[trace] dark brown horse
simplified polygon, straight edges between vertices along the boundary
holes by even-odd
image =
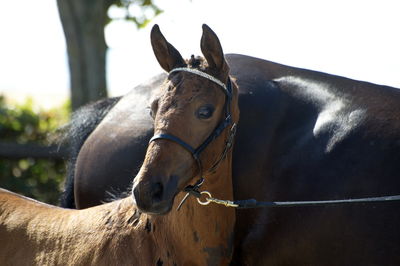
[[[317,200],[328,200],[379,196],[400,194],[400,91],[395,88],[377,85],[313,71],[290,67],[243,55],[229,54],[226,59],[239,88],[239,105],[241,112],[241,120],[233,153],[233,178],[235,199],[255,198],[262,201]],[[237,210],[236,215],[234,263],[252,265],[400,265],[400,203],[391,202],[319,207],[302,207],[282,209]],[[144,149],[152,134],[151,119],[146,108],[154,96],[160,81],[159,77],[137,88],[120,99],[91,133],[79,150],[73,178],[69,179],[69,196],[74,188],[77,208],[83,208],[99,204],[109,197],[107,192],[125,191],[131,179],[137,172],[144,156]]]
[[[188,198],[178,213],[176,209],[184,194],[179,192],[196,178],[203,178],[201,188],[212,192],[217,197],[233,199],[232,178],[232,139],[239,117],[237,87],[229,77],[229,68],[225,60],[218,37],[204,24],[201,46],[206,61],[190,60],[188,66],[177,50],[168,44],[156,25],[152,31],[152,43],[157,58],[162,67],[171,73],[161,88],[159,96],[152,106],[155,134],[147,150],[144,162],[135,180],[134,195],[138,208],[154,213],[168,213],[164,215],[152,215],[141,213],[134,204],[135,200],[130,196],[110,203],[81,210],[70,210],[47,205],[4,190],[0,189],[0,265],[228,265],[232,257],[235,210],[219,205],[200,206],[194,198]]]

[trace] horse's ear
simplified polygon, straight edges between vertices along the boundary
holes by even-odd
[[[204,23],[202,27],[203,29],[203,34],[201,40],[201,48],[202,52],[206,59],[210,68],[214,69],[220,72],[227,73],[229,69],[227,64],[225,60],[224,54],[219,40],[216,34]]]
[[[169,43],[162,34],[158,25],[157,24],[152,27],[151,33],[151,42],[153,49],[155,55],[158,61],[162,68],[168,72],[177,67],[185,66],[185,62],[181,55],[174,46]]]

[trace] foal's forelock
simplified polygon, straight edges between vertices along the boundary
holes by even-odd
[[[208,67],[208,63],[207,62],[204,58],[200,56],[195,56],[193,54],[189,60],[186,60],[188,67],[193,68],[195,68],[199,70],[203,71]]]

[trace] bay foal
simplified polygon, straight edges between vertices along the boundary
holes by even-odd
[[[182,190],[198,178],[205,177],[202,189],[212,192],[214,196],[226,199],[232,199],[231,150],[226,141],[232,137],[231,127],[238,122],[237,86],[229,79],[229,68],[224,58],[220,43],[216,34],[204,24],[201,45],[205,60],[199,59],[183,60],[179,52],[164,38],[157,25],[153,28],[151,36],[152,44],[158,62],[170,75],[161,89],[160,96],[153,102],[152,109],[154,120],[155,136],[149,145],[144,162],[134,184],[134,199],[132,196],[106,204],[82,210],[64,209],[44,204],[1,189],[0,194],[0,265],[187,265],[226,265],[230,262],[233,250],[233,229],[235,221],[234,210],[218,205],[200,206],[194,198],[189,197],[179,212],[176,209],[183,196]],[[142,214],[135,204],[142,210],[153,214]]]

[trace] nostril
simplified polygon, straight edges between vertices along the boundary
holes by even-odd
[[[140,198],[140,193],[138,185],[137,187],[136,185],[133,189],[133,193],[132,193],[136,203],[138,203],[138,202]]]
[[[161,201],[163,196],[163,186],[161,182],[158,182],[153,185],[153,189],[152,191],[153,191],[152,195],[153,201],[158,202],[156,201]]]

